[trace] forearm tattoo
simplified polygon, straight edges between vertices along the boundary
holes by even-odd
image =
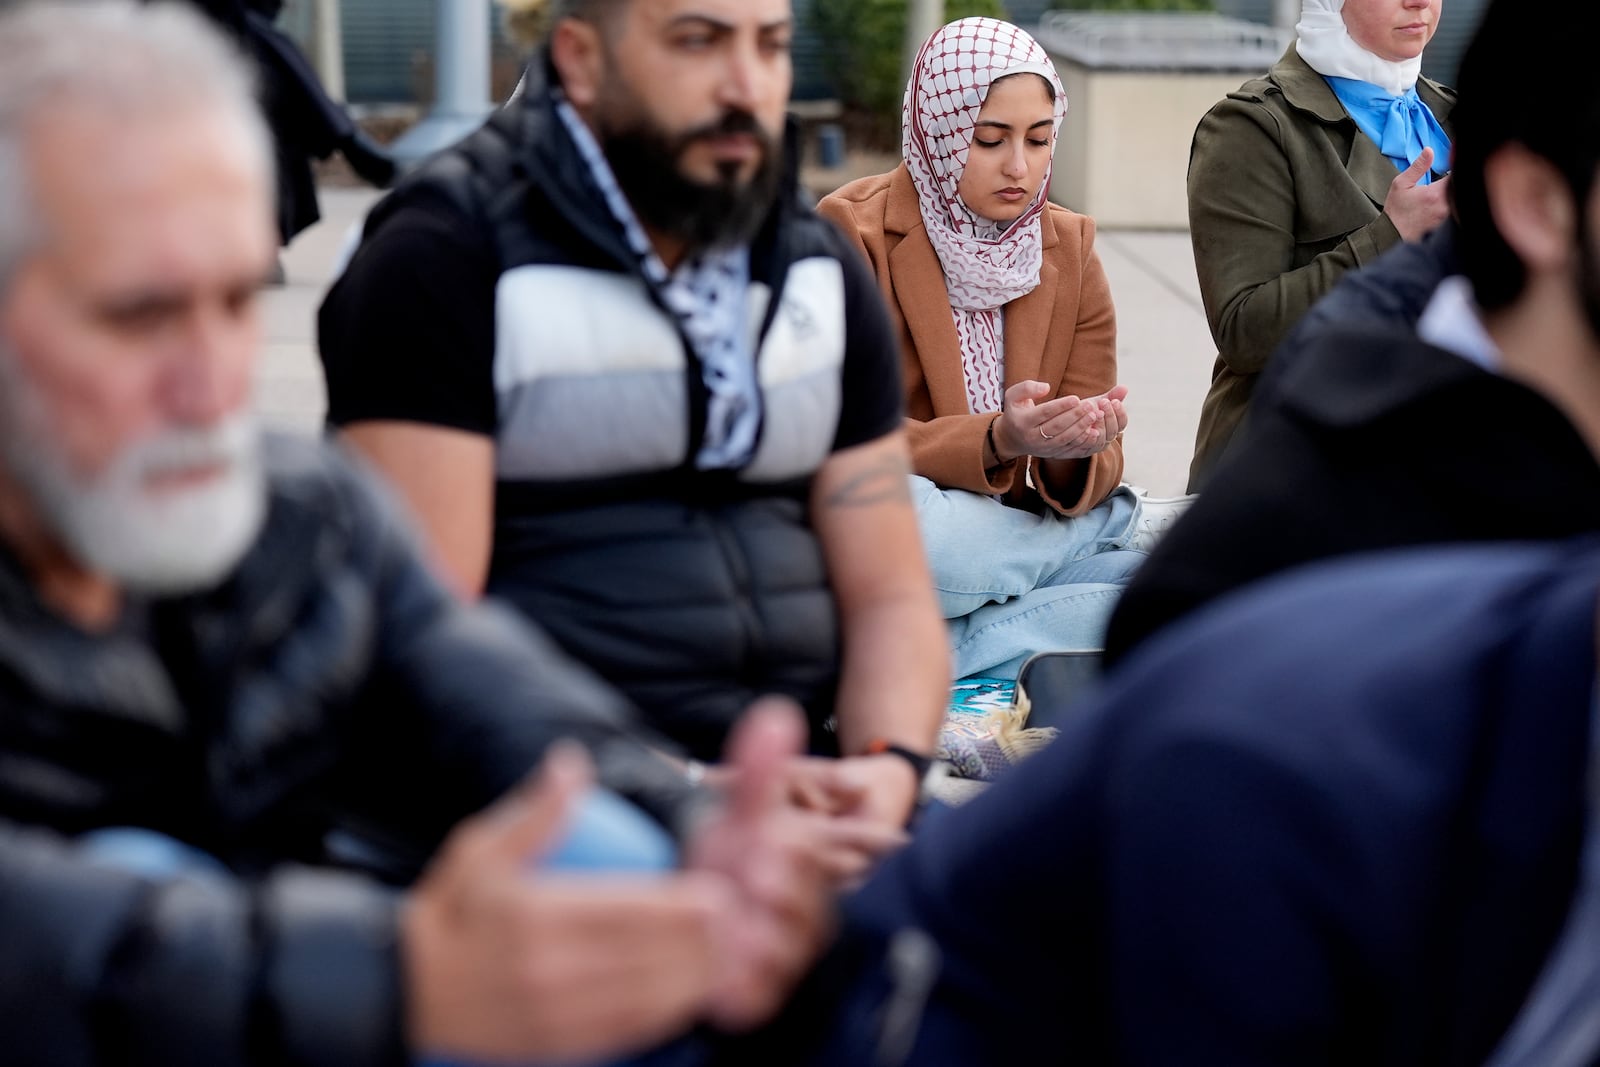
[[[830,507],[862,507],[888,503],[911,503],[908,479],[911,472],[908,462],[900,455],[886,456],[853,475],[823,499],[824,505]]]

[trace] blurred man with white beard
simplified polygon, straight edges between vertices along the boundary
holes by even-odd
[[[488,1062],[601,1058],[654,1043],[701,1020],[739,1021],[766,1007],[821,931],[828,874],[813,844],[842,828],[779,807],[776,773],[801,744],[799,717],[757,713],[733,761],[740,780],[720,809],[704,810],[656,738],[634,727],[630,705],[508,614],[460,603],[429,576],[397,514],[334,451],[316,442],[262,439],[249,413],[252,368],[260,343],[258,290],[274,259],[270,147],[240,60],[191,13],[107,2],[27,6],[0,16],[0,872],[0,1058],[13,1065],[162,1064],[403,1064],[424,1053]],[[555,756],[531,787],[512,790],[562,737],[586,749],[600,782],[629,798],[637,836],[683,834],[688,871],[655,871],[624,884],[541,878],[529,866],[559,844],[588,787],[581,755]]]
[[[90,624],[108,608],[107,583],[153,592],[179,592],[216,582],[254,541],[265,511],[264,485],[248,408],[251,371],[260,337],[255,291],[271,260],[270,220],[255,208],[270,192],[260,131],[216,106],[192,105],[187,123],[113,107],[61,104],[45,119],[20,123],[28,152],[8,138],[6,194],[14,202],[9,213],[34,222],[0,234],[8,279],[0,312],[0,363],[5,465],[0,481],[10,498],[23,495],[39,514],[29,523],[11,505],[2,521],[20,555],[77,590],[56,606]],[[73,570],[96,572],[104,581],[73,581]],[[56,537],[69,552],[49,552]]]

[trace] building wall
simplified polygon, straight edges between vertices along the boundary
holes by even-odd
[[[1071,94],[1071,108],[1056,146],[1050,195],[1052,200],[1093,217],[1105,227],[1182,230],[1188,227],[1186,178],[1189,148],[1195,126],[1208,109],[1249,75],[1239,71],[1195,72],[1094,70],[1057,55],[1054,60]]]

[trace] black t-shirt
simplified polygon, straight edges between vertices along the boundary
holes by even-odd
[[[446,212],[417,207],[396,216],[363,242],[348,268],[331,289],[319,313],[319,345],[328,385],[328,423],[337,426],[370,419],[417,421],[493,436],[497,422],[493,375],[495,292],[498,264],[484,235]]]

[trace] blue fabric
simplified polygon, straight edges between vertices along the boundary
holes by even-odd
[[[606,789],[593,788],[581,798],[559,843],[535,864],[538,870],[591,874],[595,873],[654,872],[675,869],[678,857],[675,843],[658,825],[633,804]],[[691,1038],[625,1060],[611,1061],[611,1067],[692,1067],[704,1060],[697,1042]],[[458,1061],[435,1057],[421,1057],[416,1067],[470,1067]]]
[[[226,878],[231,875],[226,866],[210,854],[160,832],[133,826],[105,828],[79,836],[78,843],[86,858],[99,865],[127,871],[158,881],[182,877],[209,879]]]
[[[1591,1067],[1600,1062],[1600,953],[1595,950],[1600,944],[1600,692],[1596,696],[1590,745],[1590,794],[1582,879],[1560,943],[1552,953],[1545,970],[1508,1037],[1485,1067]]]
[[[1310,567],[1243,591],[1158,634],[1099,684],[1051,745],[968,806],[934,815],[846,906],[847,940],[878,942],[911,925],[929,932],[943,953],[939,979],[924,1004],[910,1062],[918,1067],[1044,1062],[1332,1067],[1356,1051],[1366,1067],[1481,1065],[1514,1017],[1566,917],[1578,871],[1595,663],[1595,600],[1600,587],[1600,541],[1573,545],[1421,550]],[[863,1020],[853,1032],[827,1033],[816,1065],[868,1067],[877,1038],[873,1011],[836,1014]],[[875,969],[843,996],[892,999]]]
[[[1365,81],[1329,76],[1326,80],[1359,129],[1402,171],[1416,161],[1424,147],[1434,148],[1433,172],[1445,173],[1451,165],[1451,141],[1438,121],[1413,87],[1397,97]],[[1421,184],[1429,184],[1432,179],[1432,173],[1423,175]]]
[[[609,790],[594,788],[581,798],[561,839],[538,863],[539,869],[567,872],[659,872],[677,868],[678,859],[675,841],[637,806]]]
[[[625,1060],[613,1062],[609,1067],[702,1067],[709,1062],[711,1055],[704,1042],[695,1037],[689,1037]],[[415,1061],[414,1067],[468,1067],[456,1061],[437,1058],[421,1058]],[[584,1067],[567,1063],[558,1067]]]
[[[536,864],[539,870],[570,872],[643,872],[667,870],[677,866],[676,844],[657,824],[631,803],[606,789],[593,788],[579,800],[562,840]],[[228,869],[212,855],[158,832],[136,827],[114,827],[85,834],[78,840],[87,857],[101,865],[134,872],[153,879],[228,877]],[[697,1038],[690,1037],[625,1060],[613,1061],[609,1067],[695,1067],[705,1061],[706,1054]],[[416,1060],[417,1067],[467,1067],[457,1061],[424,1055]]]

